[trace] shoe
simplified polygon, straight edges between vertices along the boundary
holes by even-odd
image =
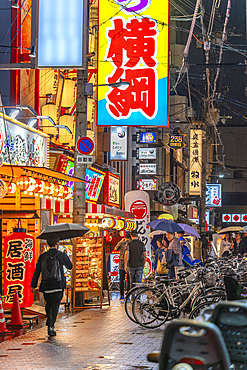
[[[124,296],[120,296],[120,300],[124,300]]]
[[[56,336],[56,330],[55,332],[54,327],[48,327],[48,335],[51,336]]]

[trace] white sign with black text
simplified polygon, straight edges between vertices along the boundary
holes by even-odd
[[[139,174],[147,174],[151,175],[156,174],[156,172],[157,164],[139,164]]]
[[[150,190],[149,191],[153,190],[153,191],[157,190],[157,180],[155,179],[140,179],[139,189],[142,190],[146,191]]]
[[[156,159],[156,148],[139,148],[139,159]]]
[[[201,195],[202,181],[202,130],[196,129],[191,129],[190,132],[190,163],[189,190],[189,194],[192,195]]]
[[[127,160],[127,152],[128,144],[127,146],[128,132],[128,128],[125,126],[113,126],[111,127],[110,138],[110,160],[116,161],[121,160]]]

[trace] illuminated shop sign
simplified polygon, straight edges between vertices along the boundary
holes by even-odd
[[[105,177],[105,173],[94,168],[92,169],[86,169],[86,182],[87,180],[86,189],[86,201],[93,202],[97,202],[97,201],[99,197],[100,193],[103,183]]]
[[[83,37],[87,23],[86,0],[70,0],[68,5],[68,0],[39,0],[38,25],[38,67],[63,68],[61,67],[78,68],[85,68],[86,55],[86,37]]]
[[[8,119],[3,117],[3,116],[0,112],[0,156],[3,158],[3,162],[17,165],[32,166],[47,166],[47,135],[43,135],[35,130],[32,130],[27,127],[23,127],[18,121]]]
[[[107,172],[106,177],[104,181],[104,203],[109,205],[111,206],[120,207],[120,176]]]
[[[149,191],[153,190],[157,190],[157,180],[155,179],[140,179],[139,190]]]
[[[139,143],[148,144],[152,144],[157,142],[157,134],[154,132],[140,132],[142,133],[137,133],[137,142]]]
[[[13,303],[13,297],[16,291],[18,292],[20,305],[21,308],[33,306],[33,295],[30,288],[33,274],[35,267],[35,243],[33,235],[23,232],[14,232],[14,233],[7,235],[4,240],[4,281],[3,285],[4,289],[5,303],[5,307],[12,307]]]
[[[211,207],[221,207],[222,205],[222,185],[220,184],[206,184],[206,206]]]
[[[148,175],[156,174],[156,172],[157,164],[139,164],[139,174],[150,174]]]
[[[139,148],[139,159],[156,159],[156,148]]]
[[[114,86],[102,87],[98,88],[98,126],[106,126],[122,125],[127,126],[167,126],[168,90],[168,68],[169,62],[168,57],[169,43],[169,4],[168,0],[143,0],[139,1],[119,0],[99,0],[99,36],[98,69],[98,84],[113,84],[120,80],[130,82],[123,90]],[[158,21],[160,17],[160,9],[162,9],[162,22]]]
[[[189,194],[192,195],[201,195],[202,181],[202,130],[195,129],[191,129],[190,132],[190,168],[189,181],[190,179],[189,186]]]
[[[122,126],[120,127],[111,127],[110,140],[110,160],[116,161],[117,160],[127,160],[127,149],[128,147],[127,142],[128,136],[127,127]]]

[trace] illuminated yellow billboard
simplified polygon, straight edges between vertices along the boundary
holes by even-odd
[[[98,87],[98,102],[97,125],[102,126],[115,126],[119,125],[130,126],[168,126],[168,93],[169,33],[169,0],[99,0],[98,68],[98,85],[113,84],[121,80],[130,83],[122,87],[110,86]]]

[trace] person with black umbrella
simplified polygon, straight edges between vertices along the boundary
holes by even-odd
[[[31,291],[34,292],[41,272],[42,278],[40,286],[39,291],[44,293],[44,298],[46,302],[45,308],[46,312],[47,319],[46,324],[48,327],[48,336],[55,336],[56,332],[54,329],[54,325],[56,320],[59,308],[60,303],[63,297],[64,290],[66,286],[66,280],[64,274],[63,265],[68,269],[72,269],[72,264],[68,256],[64,252],[58,251],[59,243],[59,238],[56,234],[47,238],[47,244],[49,245],[50,249],[46,252],[40,255],[39,259],[36,266],[31,284]]]

